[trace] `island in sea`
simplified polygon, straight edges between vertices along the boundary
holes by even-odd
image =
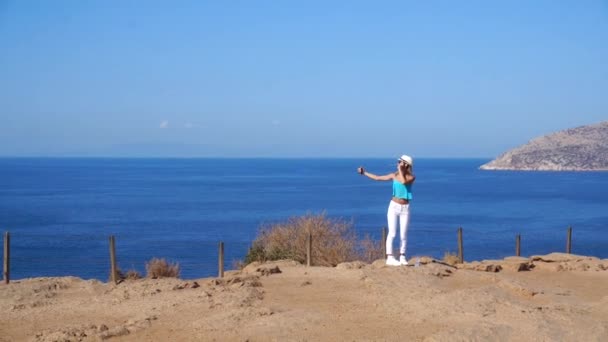
[[[597,124],[582,126],[561,131],[533,139],[526,144],[506,152],[494,160],[481,166],[481,170],[519,170],[542,171],[608,171],[608,120]]]

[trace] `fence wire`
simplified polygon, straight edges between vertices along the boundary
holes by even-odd
[[[36,277],[75,276],[85,279],[96,279],[107,282],[110,278],[110,249],[109,236],[95,235],[59,235],[47,236],[17,233],[10,233],[10,279],[16,279]],[[181,279],[193,279],[218,275],[219,241],[197,240],[185,240],[137,239],[127,236],[115,235],[115,251],[117,267],[121,272],[134,271],[146,277],[146,263],[155,258],[164,259],[169,263],[179,265]],[[250,246],[250,242],[224,242],[224,268],[228,270],[236,268],[240,260],[243,260]]]
[[[37,277],[73,276],[104,281],[110,280],[110,250],[109,236],[98,234],[51,234],[10,233],[10,279]],[[136,236],[132,234],[115,234],[115,250],[118,269],[122,272],[134,271],[146,277],[146,265],[152,258],[162,258],[172,264],[179,264],[181,279],[194,279],[218,275],[219,241],[200,240],[193,237],[183,238],[173,238],[169,236]],[[463,227],[464,261],[502,258],[516,255],[516,234],[521,235],[521,255],[525,257],[566,251],[568,227],[545,229],[540,233],[523,229],[519,231],[507,227],[503,230],[486,231],[481,227]],[[407,256],[430,256],[441,260],[445,254],[458,254],[457,227],[443,228],[418,226],[408,231]],[[571,253],[604,257],[608,248],[608,237],[597,237],[597,231],[574,228],[572,232]],[[234,241],[224,241],[224,270],[236,269],[245,258],[252,242]],[[370,231],[359,231],[358,235],[367,237],[367,254],[382,258],[384,252],[383,227]],[[399,245],[399,232],[393,244],[395,253]]]

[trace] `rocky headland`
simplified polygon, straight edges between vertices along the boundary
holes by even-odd
[[[503,154],[494,160],[481,166],[481,170],[514,170],[559,171],[608,171],[608,120],[597,124],[578,127],[557,132],[536,138],[525,144]]]

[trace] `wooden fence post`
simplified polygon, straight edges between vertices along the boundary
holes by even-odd
[[[307,237],[306,244],[306,259],[307,267],[310,267],[311,265],[311,261],[312,243],[312,234],[313,233],[309,232]]]
[[[224,276],[224,243],[220,241],[219,243],[219,247],[218,266],[218,277],[223,278]]]
[[[385,227],[382,228],[382,232],[381,247],[382,252],[383,250],[383,255],[385,259],[386,259],[388,251],[386,251],[386,246],[387,232],[387,228]]]
[[[569,226],[567,232],[567,238],[566,253],[571,254],[572,232],[572,228],[573,227]]]
[[[115,237],[116,236],[112,235],[109,238],[109,250],[110,254],[111,272],[111,280],[115,285],[118,282],[116,261],[115,244]]]
[[[9,284],[10,280],[10,234],[9,232],[5,232],[4,236],[4,240],[3,269],[3,276],[4,282],[5,284]]]
[[[459,263],[463,263],[464,262],[463,247],[463,231],[462,227],[459,227],[458,232],[458,253]]]
[[[521,254],[521,236],[522,235],[518,234],[516,236],[516,256],[520,256]]]

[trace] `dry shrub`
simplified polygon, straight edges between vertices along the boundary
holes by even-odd
[[[154,279],[166,277],[170,277],[179,278],[180,270],[179,264],[177,263],[170,264],[163,258],[154,258],[146,263],[146,267],[147,277]]]
[[[285,222],[263,227],[254,242],[245,259],[246,264],[256,261],[262,262],[272,260],[291,259],[302,263],[306,263],[306,243],[308,234],[312,234],[312,261],[315,266],[335,266],[340,263],[354,260],[358,258],[357,248],[357,239],[351,224],[338,219],[327,218],[324,213],[318,215],[308,214],[301,217],[292,217]]]
[[[459,259],[458,254],[447,251],[444,253],[443,260],[444,262],[450,265],[455,265],[459,263]]]
[[[366,234],[364,238],[360,243],[361,248],[360,251],[360,259],[365,262],[370,263],[376,260],[384,258],[384,246],[383,241],[377,240],[372,239],[369,234]]]

